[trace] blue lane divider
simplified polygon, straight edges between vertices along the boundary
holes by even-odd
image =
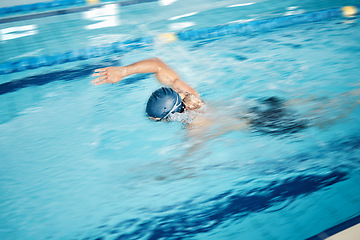
[[[128,52],[134,49],[142,48],[150,45],[154,42],[152,37],[144,37],[140,38],[123,42],[116,42],[110,45],[103,46],[97,47],[91,47],[70,51],[63,53],[55,53],[57,54],[30,57],[15,61],[7,62],[0,64],[0,75],[8,74],[16,72],[48,66],[81,60],[84,60],[97,57],[104,56],[115,53],[123,53]]]
[[[183,40],[197,40],[212,37],[217,37],[234,34],[245,34],[253,32],[268,31],[277,28],[284,27],[292,25],[301,23],[314,22],[334,17],[338,17],[342,15],[342,12],[340,8],[331,9],[295,15],[279,17],[275,18],[249,22],[245,23],[231,24],[212,27],[193,30],[182,31],[177,33],[178,39]]]
[[[90,5],[90,0],[54,0],[52,1],[35,3],[31,4],[19,5],[8,7],[6,7],[0,8],[0,17],[7,16],[10,14],[20,13],[24,13],[34,11],[41,11],[50,10],[54,8],[60,8],[58,7],[67,8],[74,6],[81,6]],[[109,3],[116,2],[121,5],[129,5],[154,1],[158,1],[156,0],[98,0],[93,3],[94,4],[105,4]]]
[[[94,8],[98,8],[102,6],[107,4],[112,3],[122,6],[152,2],[155,2],[159,0],[101,0],[55,0],[52,2],[43,2],[32,4],[15,6],[11,7],[0,8],[0,24],[5,23],[21,21],[32,19],[42,18],[51,16],[69,14],[73,13],[86,11]],[[96,1],[92,4],[88,3],[91,1]],[[13,16],[12,14],[17,14]]]
[[[220,25],[219,26],[183,31],[172,33],[162,34],[156,37],[144,37],[123,42],[116,42],[110,45],[97,47],[90,47],[57,54],[26,58],[17,61],[7,62],[0,64],[0,75],[2,75],[41,67],[87,59],[106,55],[114,53],[123,53],[128,52],[134,49],[141,48],[152,45],[155,38],[162,40],[161,36],[165,36],[165,41],[170,42],[177,39],[186,41],[191,40],[195,40],[218,37],[236,34],[248,34],[252,32],[267,31],[277,28],[303,23],[314,22],[341,16],[354,11],[357,13],[357,7],[351,7],[346,11],[342,8],[331,9],[295,15],[287,16],[244,23]]]
[[[38,10],[44,10],[49,9],[55,7],[67,7],[69,6],[82,4],[82,5],[86,4],[86,0],[52,0],[54,1],[44,2],[34,3],[32,4],[18,5],[10,7],[6,7],[0,8],[0,16],[6,14],[24,12]]]

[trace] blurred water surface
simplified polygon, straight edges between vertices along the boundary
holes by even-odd
[[[359,25],[356,19],[336,19],[246,36],[235,36],[188,42],[158,43],[151,47],[135,50],[120,56],[111,55],[95,59],[1,76],[0,93],[0,203],[0,239],[304,239],[359,214],[359,127]],[[100,67],[129,64],[150,57],[159,57],[176,70],[184,80],[197,89],[211,110],[208,114],[219,123],[204,130],[193,132],[180,122],[163,123],[150,121],[145,116],[145,104],[152,91],[160,87],[151,74],[134,75],[115,85],[94,86],[90,84],[92,70]],[[248,5],[249,9],[236,15],[233,7],[222,8],[239,2],[195,1],[191,10],[202,12],[189,17],[196,21],[196,27],[238,20],[239,15],[258,18],[265,18],[290,11],[313,10],[337,6],[337,1],[304,1],[300,4],[292,2],[261,1]],[[153,15],[147,23],[140,17],[154,12],[158,5],[150,4],[132,6],[121,11],[122,17],[128,10],[135,24],[141,22],[141,27],[114,33],[114,29],[99,29],[97,33],[78,32],[86,41],[74,40],[74,47],[109,40],[108,34],[126,34],[135,38],[137,29],[142,28],[141,34],[165,31],[169,24],[166,14],[172,17],[188,12],[175,1],[171,14],[167,11]],[[251,118],[253,123],[240,131],[230,126]],[[275,107],[274,99],[282,103]],[[144,6],[149,6],[150,10],[146,12]],[[42,52],[52,51],[44,47]]]

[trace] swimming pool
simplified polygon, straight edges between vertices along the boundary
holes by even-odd
[[[159,42],[125,52],[108,54],[104,56],[0,75],[0,177],[1,239],[305,239],[359,214],[359,111],[358,102],[359,36],[358,19],[331,18],[327,20],[245,35],[236,34],[189,41]],[[278,3],[269,0],[250,3],[231,1],[213,2],[193,1],[192,9],[180,2],[159,7],[159,2],[111,8],[114,14],[104,20],[112,26],[94,25],[105,19],[94,21],[91,17],[104,17],[102,13],[76,13],[2,24],[1,29],[31,25],[12,37],[1,42],[1,63],[92,46],[100,46],[119,41],[124,41],[166,32],[202,28],[237,21],[256,20],[328,8],[339,7],[335,1],[306,1],[300,5],[294,2]],[[257,106],[257,99],[275,96],[284,100],[313,99],[288,108],[296,111],[298,119],[305,119],[319,124],[294,133],[270,134],[255,131],[235,131],[203,141],[189,137],[188,132],[181,123],[158,123],[147,120],[144,111],[148,96],[159,86],[151,75],[144,74],[131,77],[116,85],[92,86],[90,74],[97,67],[125,64],[155,56],[161,58],[176,70],[184,79],[197,89],[206,102],[228,113],[241,114],[243,109]],[[308,112],[316,112],[315,117],[305,117]],[[214,129],[203,137],[212,136]],[[350,5],[355,3],[349,1],[341,4]]]

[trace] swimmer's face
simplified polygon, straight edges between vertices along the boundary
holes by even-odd
[[[162,121],[169,122],[172,114],[176,114],[174,113],[173,113],[168,116],[164,118],[148,117],[150,120],[158,121]],[[184,103],[182,101],[182,105],[180,111],[176,112],[179,113],[183,113],[185,111],[186,107]]]
[[[166,122],[170,122],[170,117],[164,118],[160,118],[148,117],[149,119],[154,121],[161,122],[159,121]]]
[[[148,117],[150,120],[159,121],[161,121],[164,120],[160,118]]]

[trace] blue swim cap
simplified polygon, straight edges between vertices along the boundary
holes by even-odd
[[[163,119],[167,117],[170,113],[181,112],[182,106],[182,101],[180,95],[172,89],[170,88],[165,88],[163,87],[153,92],[149,99],[147,103],[146,112],[148,116],[148,117],[157,118]]]

